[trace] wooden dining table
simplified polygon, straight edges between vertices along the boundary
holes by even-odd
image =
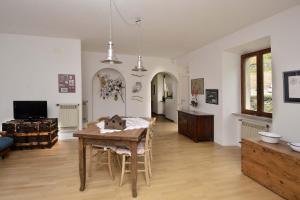
[[[73,134],[73,136],[79,138],[79,164],[80,186],[80,191],[84,191],[86,183],[86,145],[109,145],[124,146],[130,149],[132,153],[131,156],[131,165],[132,187],[132,196],[137,198],[137,148],[138,144],[141,140],[146,134],[146,128],[127,130],[119,131],[108,133],[101,134],[100,129],[96,125],[96,123],[93,123],[87,127],[89,128],[84,129]]]

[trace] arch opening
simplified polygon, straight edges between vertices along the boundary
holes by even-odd
[[[176,77],[172,74],[168,72],[159,72],[154,75],[154,76],[151,81],[151,112],[153,116],[161,115],[168,119],[172,121],[177,122],[178,99],[179,95],[178,94],[178,81]]]
[[[122,116],[126,116],[126,84],[125,77],[118,70],[111,68],[103,68],[95,73],[92,79],[92,105],[91,109],[92,115],[92,120],[94,121],[100,117],[107,116],[111,117],[116,114]]]

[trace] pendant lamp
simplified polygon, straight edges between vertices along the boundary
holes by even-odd
[[[107,56],[104,60],[100,61],[103,63],[112,64],[121,64],[122,62],[118,60],[116,55],[114,54],[112,38],[112,3],[111,1],[113,0],[109,0],[110,13],[109,18],[109,41],[107,45],[108,46],[107,49]]]
[[[141,22],[142,22],[141,18],[137,18],[136,23],[137,26],[139,30],[138,33],[139,34],[138,39],[139,37],[138,42],[138,54],[137,65],[131,70],[134,71],[147,71],[143,65],[142,58],[141,53],[142,55],[142,33]]]

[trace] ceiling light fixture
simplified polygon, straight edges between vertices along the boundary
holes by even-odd
[[[139,30],[138,33],[139,34],[138,39],[138,56],[137,65],[131,70],[134,71],[146,71],[148,70],[144,68],[142,60],[142,28],[141,24],[142,22],[141,18],[137,18],[136,23],[137,26]]]
[[[109,16],[109,41],[107,45],[108,45],[107,51],[107,55],[106,59],[101,61],[102,63],[113,64],[121,64],[122,62],[118,60],[116,55],[114,54],[112,38],[112,0],[109,0],[110,15]]]

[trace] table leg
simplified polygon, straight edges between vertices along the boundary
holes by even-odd
[[[137,197],[137,142],[131,142],[130,148],[131,150],[131,167],[132,183],[132,195],[133,197]]]
[[[86,146],[83,138],[79,138],[79,167],[80,183],[80,191],[84,191],[85,190],[86,176]]]

